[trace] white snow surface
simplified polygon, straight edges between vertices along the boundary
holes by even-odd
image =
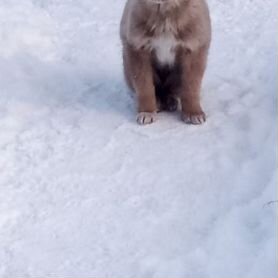
[[[209,119],[203,126],[190,126],[183,123],[178,114],[160,113],[156,123],[145,127],[137,126],[135,119],[135,103],[129,95],[123,79],[119,33],[119,23],[125,0],[104,1],[100,0],[0,0],[0,7],[0,210],[0,277],[117,277],[230,278],[277,278],[275,251],[276,239],[275,226],[277,206],[275,188],[277,182],[275,148],[277,137],[276,119],[277,65],[277,0],[209,0],[213,26],[213,40],[207,72],[202,91],[202,102]]]

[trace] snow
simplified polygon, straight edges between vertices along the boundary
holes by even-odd
[[[105,1],[99,0],[47,0],[1,0],[0,5],[0,91],[0,277],[175,277],[276,278],[275,221],[277,217],[275,186],[277,182],[277,161],[275,155],[275,145],[277,141],[276,113],[277,71],[276,50],[277,0],[239,0],[209,0],[213,24],[213,39],[208,68],[202,91],[204,108],[209,120],[202,126],[186,126],[177,114],[162,113],[153,125],[141,127],[136,124],[134,103],[124,83],[121,60],[121,47],[118,30],[124,0]]]

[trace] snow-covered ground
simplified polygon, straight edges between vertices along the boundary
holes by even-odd
[[[276,26],[277,0],[209,0],[214,32],[208,70],[203,88],[203,105],[209,120],[202,126],[188,126],[182,122],[177,114],[159,113],[159,120],[153,125],[142,127],[135,124],[135,112],[133,100],[129,96],[123,80],[118,29],[124,0],[0,0],[0,273],[0,277],[116,277],[231,278],[276,278],[275,238],[276,202],[275,186],[277,181],[275,146],[277,137],[276,118],[277,67]]]

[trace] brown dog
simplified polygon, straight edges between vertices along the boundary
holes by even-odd
[[[200,104],[200,88],[205,69],[211,37],[211,28],[208,8],[205,0],[128,0],[123,15],[121,23],[121,37],[123,45],[123,56],[125,77],[128,85],[136,94],[138,102],[138,111],[137,120],[139,124],[146,124],[153,123],[157,110],[167,110],[172,111],[177,109],[179,99],[181,103],[183,120],[187,123],[200,124],[204,122],[206,118]]]

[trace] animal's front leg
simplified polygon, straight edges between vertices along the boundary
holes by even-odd
[[[150,53],[144,50],[135,50],[129,45],[126,50],[130,73],[133,87],[136,93],[138,105],[137,122],[142,125],[149,124],[155,121],[157,108],[156,104],[155,89],[153,78],[153,69],[152,69]]]
[[[206,116],[202,109],[200,102],[200,93],[201,85],[206,66],[207,54],[207,49],[202,49],[195,52],[184,53],[182,59],[182,80],[181,93],[182,117],[185,122],[189,124],[203,124],[206,120]]]

